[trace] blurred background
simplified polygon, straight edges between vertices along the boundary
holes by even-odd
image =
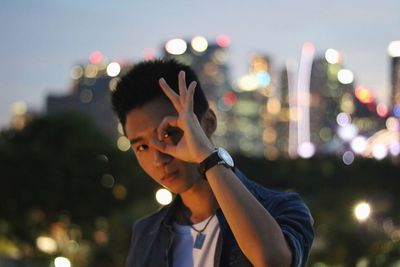
[[[152,182],[140,169],[110,105],[110,91],[114,90],[119,78],[136,62],[160,57],[174,58],[192,66],[198,74],[212,107],[220,120],[214,141],[232,152],[239,168],[250,178],[270,188],[298,191],[309,206],[314,217],[316,236],[308,266],[318,267],[335,266],[379,266],[400,267],[400,261],[400,15],[400,2],[396,0],[372,1],[336,1],[332,3],[317,1],[224,1],[103,1],[19,1],[3,0],[0,9],[0,128],[0,266],[54,267],[123,266],[128,251],[131,225],[137,219],[169,203],[173,196]]]

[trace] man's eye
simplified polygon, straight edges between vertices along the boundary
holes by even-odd
[[[136,151],[140,151],[139,152],[147,150],[148,146],[146,145],[140,145],[136,147]]]

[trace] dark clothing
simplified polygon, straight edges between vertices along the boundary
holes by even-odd
[[[292,258],[292,267],[305,266],[310,250],[314,236],[313,227],[313,220],[308,209],[297,194],[292,192],[279,192],[270,190],[254,182],[247,179],[239,170],[235,169],[235,173],[246,187],[277,221],[291,249],[293,257]],[[180,197],[176,197],[172,204],[164,207],[160,210],[153,214],[141,219],[134,224],[130,250],[127,262],[127,267],[142,267],[146,266],[153,267],[172,266],[172,246],[174,234],[172,222],[175,209],[179,206],[181,201]],[[221,210],[217,209],[217,216],[221,230],[217,243],[215,255],[214,266],[233,266],[237,267],[248,266],[252,266],[246,257],[240,249],[235,239]]]

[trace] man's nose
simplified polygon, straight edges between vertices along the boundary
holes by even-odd
[[[154,157],[154,162],[155,166],[160,167],[158,166],[163,166],[170,162],[172,160],[172,156],[171,156],[168,154],[162,152],[156,149],[155,148]]]

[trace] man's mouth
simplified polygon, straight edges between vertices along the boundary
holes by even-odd
[[[175,172],[170,172],[164,175],[161,179],[162,182],[167,182],[171,181],[176,178],[176,176],[178,172],[179,171],[173,171]]]

